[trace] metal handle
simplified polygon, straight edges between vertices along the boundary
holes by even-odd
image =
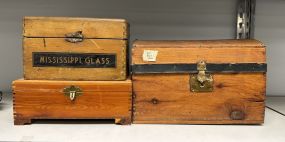
[[[78,32],[70,33],[66,34],[65,36],[65,40],[68,42],[74,43],[81,42],[83,41],[84,37],[82,33],[82,31],[76,31]]]
[[[68,96],[71,101],[74,101],[78,96],[82,95],[82,91],[79,87],[75,86],[72,85],[72,86],[67,87],[63,89],[64,95]]]

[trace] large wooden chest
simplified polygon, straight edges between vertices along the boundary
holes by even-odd
[[[184,124],[259,124],[264,122],[264,118],[266,82],[266,60],[265,47],[261,42],[254,40],[218,40],[216,41],[136,41],[133,46],[132,55],[133,103],[133,117],[134,123],[161,123]]]
[[[125,80],[126,78],[128,35],[128,25],[126,21],[121,19],[106,19],[84,18],[42,17],[24,17],[23,34],[24,78],[31,80],[113,80]]]
[[[17,80],[13,82],[14,120],[14,125],[21,125],[29,123],[34,119],[115,119],[115,122],[121,124],[131,124],[132,87],[131,80],[129,79],[124,81],[58,81],[36,80]]]

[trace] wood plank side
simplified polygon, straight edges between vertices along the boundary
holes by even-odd
[[[13,81],[12,85],[15,87],[14,90],[20,92],[62,92],[63,88],[67,87],[71,85],[79,86],[84,92],[111,92],[109,91],[118,92],[131,92],[132,90],[132,83],[130,79],[128,79],[124,81],[60,81],[40,80],[25,80],[21,79],[19,80]]]
[[[24,79],[43,80],[126,80],[126,61],[127,45],[127,41],[123,40],[96,39],[86,39],[82,42],[78,43],[70,43],[61,38],[24,38],[23,52],[24,52]],[[80,68],[44,67],[33,67],[32,54],[34,52],[51,52],[90,53],[115,53],[117,57],[116,68]]]
[[[204,60],[208,63],[266,63],[265,48],[243,47],[228,47],[220,48],[204,47],[198,48],[200,47],[178,47],[180,48],[172,47],[167,48],[161,47],[150,47],[136,47],[132,48],[132,64],[168,64],[191,63],[196,63],[200,60]],[[156,56],[156,61],[153,62],[143,61],[143,56],[144,50],[153,50],[158,51],[157,58]]]
[[[147,47],[155,48],[160,47],[168,48],[172,48],[177,47],[175,48],[190,47],[213,47],[217,48],[232,47],[251,47],[260,48],[265,46],[263,43],[257,40],[253,39],[242,39],[238,40],[232,39],[226,39],[222,40],[137,40],[133,42],[134,47],[138,47],[142,48]]]
[[[86,118],[99,117],[104,118],[109,118],[124,117],[129,115],[129,110],[131,109],[130,104],[130,92],[105,92],[91,93],[89,92],[85,93],[81,96],[77,97],[75,101],[70,101],[68,97],[60,93],[42,92],[43,93],[33,92],[21,92],[15,91],[15,112],[20,115],[27,117],[40,118]]]
[[[262,73],[257,73],[255,74],[214,74],[214,91],[205,93],[195,93],[190,91],[189,78],[189,74],[163,74],[157,75],[153,74],[137,75],[133,75],[133,88],[135,97],[134,102],[134,123],[152,123],[191,124],[259,124],[264,122],[264,105],[266,82],[265,75]],[[244,117],[242,120],[233,120],[231,116],[235,111],[239,111],[243,113]]]
[[[126,21],[122,19],[107,19],[85,18],[76,18],[56,17],[24,17],[24,21],[23,34],[24,37],[65,37],[65,34],[72,33],[79,31],[83,31],[82,32],[85,38],[106,38],[127,39],[128,37],[128,25]]]
[[[32,81],[18,80],[13,83],[14,105],[14,112],[15,124],[31,123],[30,119],[116,119],[116,122],[124,124],[130,123],[131,117],[132,93],[130,88],[132,88],[130,80],[126,81],[128,85],[128,91],[115,91],[120,90],[122,86],[119,84],[114,83],[112,87],[108,87],[115,90],[106,90],[94,92],[84,91],[83,89],[83,94],[79,96],[73,101],[70,100],[69,97],[64,95],[63,92],[56,91],[52,91],[54,88],[59,88],[52,85],[48,80],[44,90],[42,87],[44,81],[39,81],[34,84],[31,84]],[[97,87],[100,88],[100,86],[107,86],[101,82],[97,83],[88,82],[82,82],[80,87],[88,89],[85,90],[92,90]],[[22,87],[31,87],[35,90],[24,89]],[[61,81],[57,83],[53,83],[60,86]],[[38,86],[36,83],[41,83]],[[46,91],[50,89],[51,91]]]

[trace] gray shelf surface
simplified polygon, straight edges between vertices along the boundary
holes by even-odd
[[[248,142],[258,141],[261,142],[266,142],[270,141],[275,142],[285,142],[285,116],[274,111],[266,107],[265,118],[265,123],[262,125],[164,125],[142,124],[136,124],[124,126],[120,125],[115,125],[108,121],[104,122],[100,121],[78,121],[74,120],[68,121],[59,120],[55,121],[47,120],[35,121],[32,125],[14,126],[13,121],[12,99],[11,94],[4,94],[4,99],[0,104],[0,141],[58,141],[62,142],[67,141],[73,141],[77,142],[82,141],[93,141],[136,142],[153,142],[194,141],[198,141],[205,142],[203,141]],[[266,105],[280,112],[285,112],[285,97],[268,97]]]

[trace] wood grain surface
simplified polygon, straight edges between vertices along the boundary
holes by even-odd
[[[178,47],[176,48],[185,47],[210,47],[215,48],[234,47],[250,47],[261,48],[265,46],[263,43],[257,40],[253,39],[242,39],[238,40],[232,39],[224,39],[222,40],[135,40],[133,44],[137,47],[160,47],[169,48]]]
[[[132,64],[165,64],[178,63],[176,64],[183,63],[196,63],[200,60],[204,60],[208,63],[265,63],[266,61],[265,53],[265,49],[262,43],[255,40],[214,40],[212,41],[138,41],[134,42],[132,50]],[[158,51],[157,57],[155,62],[143,61],[142,55],[143,57],[144,50],[149,50]]]
[[[55,38],[61,37],[65,37],[65,34],[72,33],[78,31],[82,31],[85,38],[103,38],[124,39],[128,39],[128,23],[123,19],[108,19],[86,18],[80,18],[58,17],[24,17],[23,24],[24,27],[23,32],[23,37],[57,37]]]
[[[132,85],[131,80],[124,81],[55,81],[33,80],[17,80],[13,82],[14,119],[15,125],[20,125],[30,123],[34,119],[115,119],[115,123],[126,124],[131,124]],[[64,95],[63,89],[71,85],[78,86],[83,90],[83,94],[79,96],[72,102],[69,97]]]
[[[133,75],[134,104],[134,118],[133,116],[134,123],[162,123],[185,124],[256,124],[263,123],[264,119],[264,105],[266,82],[266,76],[262,73],[258,73],[254,74],[216,74],[213,76],[214,80],[214,92],[195,93],[190,91],[189,74],[155,74]],[[230,116],[235,111],[243,112],[241,120],[235,120]]]

